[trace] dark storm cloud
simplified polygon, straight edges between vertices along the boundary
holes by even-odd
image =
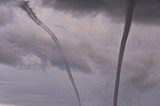
[[[72,13],[74,17],[75,16],[81,16],[90,14],[105,13],[107,17],[111,17],[114,21],[123,21],[124,19],[127,7],[127,1],[129,0],[41,0],[42,6],[45,7],[49,7],[59,11],[63,11],[65,12]],[[140,23],[147,24],[147,23],[152,24],[159,24],[160,22],[160,13],[159,15],[160,9],[160,5],[159,7],[160,1],[158,0],[137,0],[134,13],[133,15],[133,19],[136,23]],[[18,1],[14,0],[1,0],[0,3],[0,5],[15,3]]]
[[[122,22],[122,18],[124,19],[127,7],[127,1],[129,0],[42,0],[42,5],[45,7],[51,7],[55,9],[56,10],[74,13],[72,14],[81,16],[84,12],[85,13],[88,15],[88,13],[97,13],[102,12],[106,14],[106,16],[110,17],[119,21],[120,19]],[[137,0],[134,13],[134,17],[133,20],[137,22],[148,23],[155,23],[160,22],[160,14],[159,16],[160,9],[160,5],[159,7],[160,1],[158,0]]]
[[[51,0],[53,1],[49,0],[42,0],[43,5],[49,6],[54,8],[57,9],[66,11],[70,10],[77,11],[85,12],[83,11],[91,11],[89,12],[94,11],[101,10],[105,10],[106,7],[106,3],[102,0],[66,0],[68,1],[64,0]]]
[[[74,14],[74,15],[78,15],[79,16],[83,14],[83,13],[88,15],[88,13],[93,13],[106,12],[110,14],[111,13],[112,15],[112,12],[116,14],[113,15],[121,15],[121,14],[125,8],[122,4],[126,1],[125,0],[121,0],[121,2],[120,2],[117,0],[107,0],[109,1],[105,0],[42,0],[42,3],[44,7],[51,7],[55,9],[56,10],[67,12],[70,12]]]

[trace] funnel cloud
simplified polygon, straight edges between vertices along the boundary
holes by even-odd
[[[86,106],[113,106],[113,104],[119,106],[160,106],[159,96],[160,94],[160,40],[160,13],[160,0],[137,0],[132,5],[132,0],[29,0],[29,6],[27,16],[23,12],[17,5],[17,0],[0,0],[0,84],[0,105],[23,106],[74,106],[78,105],[77,97],[71,88],[70,82],[67,77],[71,75],[70,71],[66,76],[66,70],[69,64],[69,70],[74,71],[74,80],[76,80],[76,85],[81,98],[81,105]],[[47,36],[48,33],[56,36]],[[54,34],[52,33],[50,29],[54,29]],[[35,14],[34,11],[38,14],[38,19]],[[117,70],[117,81],[115,81],[116,75]],[[118,62],[119,67],[116,66]]]
[[[19,6],[22,7],[20,8],[27,12],[30,17],[34,22],[40,26],[46,31],[47,31],[53,40],[55,42],[59,52],[62,58],[65,65],[66,69],[68,73],[68,75],[70,79],[76,94],[77,98],[78,98],[79,106],[81,106],[81,103],[78,91],[76,85],[72,76],[72,75],[69,64],[61,49],[61,48],[60,44],[58,40],[52,31],[45,25],[36,17],[35,13],[33,13],[32,9],[28,6],[28,2],[30,1],[27,1],[21,0],[21,2],[19,2]]]
[[[125,47],[127,39],[131,25],[132,21],[132,16],[134,8],[134,7],[136,0],[129,0],[128,3],[128,8],[126,16],[125,27],[124,32],[123,34],[120,48],[119,55],[117,70],[116,79],[115,85],[114,98],[113,104],[115,104],[112,106],[117,106],[118,98],[118,94],[120,79],[121,69],[123,58]]]

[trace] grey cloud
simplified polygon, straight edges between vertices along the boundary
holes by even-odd
[[[23,50],[22,49],[17,47],[18,45],[16,43],[12,43],[6,40],[5,38],[1,37],[0,40],[1,41],[0,44],[0,59],[1,61],[0,62],[3,63],[14,66],[18,65],[18,62],[19,64],[22,60],[21,59],[17,54],[17,53],[22,54],[23,54]]]
[[[64,66],[61,59],[57,49],[54,43],[54,42],[36,34],[30,29],[30,32],[27,31],[27,32],[22,28],[23,29],[19,32],[16,32],[16,27],[14,28],[7,29],[6,33],[4,37],[1,37],[0,49],[1,59],[0,58],[1,63],[3,63],[9,65],[17,66],[24,65],[25,67],[25,63],[22,58],[30,55],[34,55],[41,59],[41,63],[45,65],[48,61],[49,63],[50,61],[51,65],[64,69]],[[77,44],[74,46],[71,45],[75,44],[74,42],[68,43],[65,41],[64,41],[60,44],[62,44],[62,47],[72,69],[76,71],[76,70],[79,71],[86,73],[91,73],[91,68],[87,61],[87,56],[84,56],[86,52],[84,50],[85,47],[87,47],[87,44],[82,47],[81,44]],[[88,52],[90,51],[86,49]],[[25,34],[26,32],[27,34],[27,35]]]
[[[137,1],[135,8],[135,11],[133,20],[137,21],[137,23],[139,22],[145,24],[150,23],[150,24],[154,23],[155,24],[159,24],[160,20],[160,16],[159,14],[160,8],[159,3],[160,5],[160,1],[156,0],[141,0]]]
[[[124,63],[122,68],[121,81],[119,93],[119,101],[118,105],[125,106],[144,106],[147,104],[158,106],[159,105],[159,101],[157,101],[157,97],[159,94],[159,89],[160,85],[159,81],[160,81],[159,67],[160,61],[160,57],[159,55],[160,51],[158,50],[154,50],[148,49],[150,50],[146,50],[132,51],[133,52],[126,51],[125,57],[124,59]],[[99,82],[99,88],[95,89],[94,92],[95,96],[98,97],[102,104],[102,105],[99,106],[109,105],[112,105],[112,99],[113,94],[110,93],[113,92],[114,84],[114,78],[111,74],[107,74],[106,73],[105,78],[107,78]],[[104,85],[100,85],[101,83]]]
[[[16,16],[15,17],[15,13],[14,9],[17,8],[17,0],[0,0],[0,27],[5,25],[13,23],[15,20],[14,20]]]
[[[113,49],[114,47],[109,48],[108,46],[107,49],[103,50],[104,49],[97,48],[94,50],[89,54],[88,55],[89,58],[100,71],[101,69],[101,71],[103,74],[104,75],[111,73],[112,73],[112,69],[113,71],[116,67],[117,63],[117,59],[114,53],[117,53],[118,52],[118,48]],[[94,51],[97,50],[99,51]]]
[[[14,0],[1,0],[0,3],[8,3]]]
[[[13,68],[3,65],[1,65],[1,70],[4,70],[0,72],[0,95],[0,103],[3,104],[8,104],[19,106],[45,106],[43,105],[52,106],[74,106],[78,104],[71,86],[69,85],[71,84],[68,80],[68,76],[66,76],[66,72],[60,71],[56,68],[49,68],[47,72],[44,73],[39,71],[30,71],[26,70],[18,71],[17,68]],[[73,73],[76,78],[77,85],[79,86],[82,97],[82,100],[85,106],[97,106],[91,102],[95,102],[95,98],[94,97],[91,93],[92,86],[96,86],[94,85],[95,83],[100,78],[96,78],[96,76],[86,75],[78,73]],[[91,105],[88,104],[91,103]]]
[[[159,102],[157,100],[157,95],[159,95],[158,90],[160,86],[159,80],[160,82],[159,65],[160,61],[159,50],[145,50],[143,51],[138,51],[130,53],[125,53],[127,54],[126,58],[127,57],[131,59],[123,59],[125,60],[123,66],[122,78],[120,88],[120,93],[119,97],[121,102],[120,103],[119,105],[128,106],[128,105],[133,106],[142,106],[147,104],[157,106],[159,105]],[[128,54],[132,54],[133,55],[128,55]],[[125,101],[127,102],[122,102]]]
[[[150,50],[146,51],[139,51],[138,53],[134,53],[134,55],[132,55],[134,59],[132,59],[132,62],[126,62],[124,65],[124,66],[126,69],[127,71],[127,69],[132,70],[132,72],[130,71],[131,73],[130,74],[131,76],[128,81],[129,81],[130,84],[134,87],[139,89],[143,89],[152,88],[157,84],[160,79],[159,78],[159,69],[160,57],[159,55],[160,51],[158,50]],[[138,57],[141,57],[141,60],[138,62],[137,63],[133,61],[137,61]],[[137,58],[134,57],[137,56]]]
[[[97,13],[101,12],[106,14],[106,16],[110,17],[114,20],[120,21],[124,20],[125,15],[127,7],[127,0],[66,0],[42,0],[42,5],[45,7],[50,7],[55,9],[56,10],[67,12],[71,13],[76,16],[77,15],[82,16],[80,15],[86,14],[88,15],[89,13],[94,14],[92,13]],[[159,16],[160,6],[159,8],[160,1],[156,0],[137,0],[135,8],[133,20],[137,22],[138,23],[150,23],[159,24],[160,20],[160,14]]]
[[[79,17],[84,16],[89,14],[94,15],[102,12],[102,13],[106,14],[107,17],[112,17],[110,18],[114,21],[121,22],[124,20],[127,7],[127,0],[66,0],[41,0],[41,3],[43,7],[49,7],[59,11],[62,11],[67,12],[73,14],[73,16],[77,16]],[[160,22],[160,16],[159,14],[160,8],[158,4],[160,4],[160,1],[158,0],[137,0],[133,17],[133,21],[137,23],[150,24],[154,24],[158,25]],[[5,5],[7,3],[9,4],[16,3],[16,0],[1,0],[0,3],[1,5]],[[13,4],[12,7],[14,6]]]
[[[63,0],[56,0],[58,1],[54,0],[53,1],[49,0],[42,0],[43,5],[46,6],[44,5],[48,6],[52,6],[50,7],[54,6],[55,9],[68,11],[69,10],[75,10],[83,12],[86,11],[91,11],[89,12],[93,11],[97,11],[97,9],[100,10],[104,10],[106,7],[106,5],[104,1],[102,0],[91,0],[93,1],[87,0],[71,0],[67,1]]]
[[[12,12],[11,8],[8,8],[4,6],[0,6],[0,27],[6,25],[6,24],[11,22],[15,19],[12,18],[14,18],[13,11]]]
[[[156,96],[152,93],[155,92],[159,89],[160,74],[159,73],[159,65],[160,61],[159,50],[154,50],[148,49],[150,50],[142,50],[131,52],[126,52],[126,54],[124,60],[124,65],[123,63],[121,82],[120,89],[120,93],[119,97],[121,102],[120,105],[126,106],[131,105],[129,106],[134,106],[136,103],[136,106],[141,106],[143,103],[143,106],[146,102],[148,104],[153,103],[154,99],[156,99]],[[155,106],[158,106],[158,104],[155,104]],[[127,102],[122,102],[125,101]],[[158,103],[157,101],[156,103]]]
[[[1,43],[1,49],[0,53],[2,56],[0,60],[0,62],[8,65],[17,66],[23,68],[35,67],[36,69],[39,65],[40,67],[41,68],[46,68],[48,63],[49,63],[53,66],[55,66],[63,70],[65,68],[59,54],[55,44],[49,39],[45,37],[39,33],[34,33],[36,32],[31,29],[27,29],[30,31],[25,32],[25,26],[24,28],[20,28],[19,26],[13,26],[15,27],[3,28],[5,29],[2,28],[5,33],[1,33],[1,39],[0,37]],[[107,73],[109,69],[110,71],[114,69],[115,68],[117,63],[117,59],[115,56],[118,50],[118,48],[117,47],[113,47],[101,48],[92,46],[90,42],[83,40],[78,43],[75,43],[74,41],[63,39],[61,37],[60,42],[62,46],[62,49],[66,57],[67,58],[72,70],[76,71],[80,71],[84,73],[92,73],[93,66],[96,66],[93,68],[98,68],[102,72]],[[26,63],[24,59],[25,57],[28,61]],[[21,30],[17,32],[17,27]],[[39,58],[41,60],[36,60]]]
[[[53,0],[55,1],[49,0],[42,0],[42,3],[44,7],[51,7],[55,9],[56,10],[67,12],[74,14],[74,16],[80,16],[84,14],[90,14],[88,13],[95,14],[96,14],[100,12],[106,12],[106,9],[108,13],[113,13],[109,11],[116,11],[115,15],[116,14],[119,14],[120,16],[121,12],[124,14],[123,11],[123,9],[126,8],[120,5],[117,4],[124,2],[126,0],[121,0],[121,2],[120,2],[117,0],[107,0],[109,1],[105,0],[66,0],[68,1],[64,0]]]
[[[14,6],[11,4],[14,4],[19,0],[0,0],[0,5],[3,5],[7,6],[11,5]]]
[[[13,68],[10,70],[7,68],[2,66],[1,77],[0,85],[1,85],[0,89],[1,87],[0,95],[1,93],[0,99],[0,103],[3,104],[19,105],[28,106],[43,106],[47,104],[48,106],[58,105],[66,106],[63,104],[67,103],[68,104],[70,103],[75,105],[76,103],[76,99],[74,98],[74,94],[70,86],[70,82],[68,81],[65,82],[65,84],[62,82],[66,81],[61,79],[67,79],[67,76],[65,75],[61,75],[61,78],[58,77],[59,73],[51,73],[54,71],[50,69],[49,74],[45,74],[41,72],[29,71],[22,71],[20,72]],[[70,101],[70,100],[74,100],[75,101]],[[66,94],[67,96],[64,95]],[[12,76],[11,74],[12,72]],[[57,82],[58,80],[58,84]],[[66,91],[67,89],[67,93]]]

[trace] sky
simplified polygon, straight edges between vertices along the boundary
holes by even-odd
[[[71,69],[72,74],[79,92],[80,98],[83,106],[112,106],[115,79],[118,60],[119,49],[124,28],[126,10],[127,8],[127,0],[30,0],[29,5],[33,10],[41,21],[53,31],[61,44],[62,50],[68,61]],[[24,12],[19,6],[18,8],[17,0],[0,0],[0,106],[78,106],[78,102],[73,88],[67,74],[65,67],[55,44],[46,31],[32,21],[26,12]],[[122,67],[119,93],[118,106],[159,106],[160,104],[159,97],[160,99],[160,66],[159,68],[160,60],[160,13],[160,1],[156,0],[137,0],[134,9],[132,24],[126,46]]]

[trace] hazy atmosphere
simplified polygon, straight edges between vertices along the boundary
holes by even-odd
[[[67,59],[78,91],[82,106],[113,106],[114,89],[116,76],[119,52],[121,41],[125,26],[126,16],[129,0],[29,0],[28,4],[32,9],[38,19],[42,21],[55,35],[58,39],[65,57]],[[18,5],[19,0],[0,0],[0,106],[78,106],[78,101],[73,87],[69,77],[68,76],[63,60],[55,43],[47,32],[35,23],[26,12],[21,9]],[[160,54],[160,0],[135,0],[132,22],[126,45],[121,71],[121,75],[118,99],[118,106],[160,106]]]

